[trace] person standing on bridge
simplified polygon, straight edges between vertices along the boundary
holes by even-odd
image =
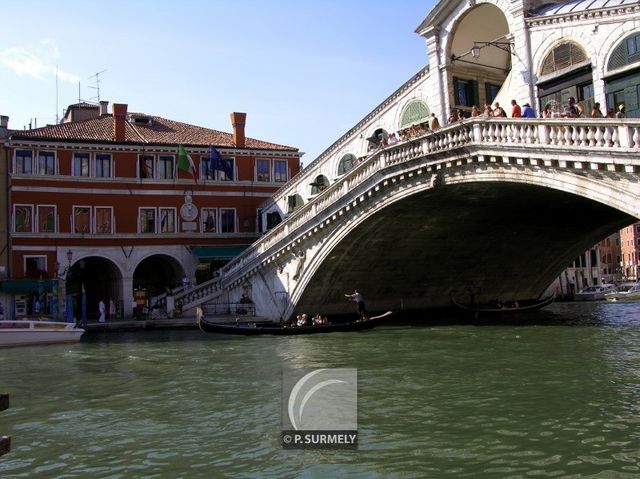
[[[353,294],[345,294],[345,297],[352,301],[357,302],[358,312],[360,319],[364,320],[368,319],[368,314],[366,311],[363,295],[355,288]]]

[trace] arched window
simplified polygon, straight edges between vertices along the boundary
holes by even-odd
[[[304,205],[304,201],[302,197],[298,194],[296,194],[288,196],[288,213],[292,212],[296,209]]]
[[[315,195],[319,193],[325,189],[329,186],[330,186],[329,180],[323,175],[318,175],[312,183],[310,184],[312,188],[311,189],[311,195]]]
[[[640,33],[634,33],[626,38],[616,46],[612,52],[611,56],[607,65],[607,70],[614,70],[640,61]]]
[[[568,41],[570,42],[564,42],[558,45],[547,55],[542,64],[541,75],[547,75],[585,61],[587,58],[586,51],[576,43]]]
[[[355,155],[351,154],[345,154],[341,159],[338,166],[338,175],[342,175],[347,173],[349,171],[355,166],[356,160]]]
[[[407,104],[402,113],[400,123],[400,129],[413,125],[428,121],[430,113],[428,106],[422,100],[414,100]]]
[[[368,151],[374,150],[379,147],[384,146],[388,144],[389,136],[388,132],[382,128],[380,128],[375,130],[372,136],[367,138],[368,143],[369,141]]]

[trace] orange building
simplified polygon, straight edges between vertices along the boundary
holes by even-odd
[[[623,280],[630,281],[638,281],[640,277],[640,223],[635,223],[625,228],[620,231],[621,257],[621,268]]]
[[[295,148],[245,137],[245,113],[231,113],[232,134],[139,113],[130,113],[126,104],[113,104],[113,114],[108,113],[108,101],[97,105],[81,103],[69,107],[62,123],[25,131],[5,129],[4,156],[7,162],[7,204],[8,232],[3,251],[8,251],[7,273],[0,284],[5,307],[10,307],[17,316],[44,313],[60,318],[71,300],[76,318],[85,308],[88,318],[97,317],[99,300],[116,305],[117,314],[132,315],[134,295],[140,305],[149,297],[160,294],[185,282],[201,282],[212,277],[214,271],[258,238],[260,229],[259,205],[300,170],[300,152]]]

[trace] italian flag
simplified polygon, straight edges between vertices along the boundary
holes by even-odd
[[[178,149],[178,156],[177,169],[191,173],[193,177],[195,182],[197,183],[195,165],[193,160],[181,144]]]

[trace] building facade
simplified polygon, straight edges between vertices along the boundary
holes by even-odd
[[[295,148],[245,137],[245,113],[231,113],[232,134],[178,122],[156,116],[129,112],[127,104],[115,104],[109,114],[107,101],[97,105],[82,103],[70,106],[62,123],[24,131],[5,130],[4,148],[7,188],[7,237],[4,249],[8,254],[7,274],[1,284],[5,307],[15,316],[40,314],[96,317],[98,313],[98,302],[113,303],[118,315],[129,317],[136,311],[141,312],[150,298],[181,285],[210,279],[218,268],[253,242],[261,233],[259,205],[299,171],[301,153]]]
[[[620,231],[621,255],[621,261],[620,265],[622,280],[627,281],[636,281],[640,280],[640,223],[636,223],[627,227]]]

